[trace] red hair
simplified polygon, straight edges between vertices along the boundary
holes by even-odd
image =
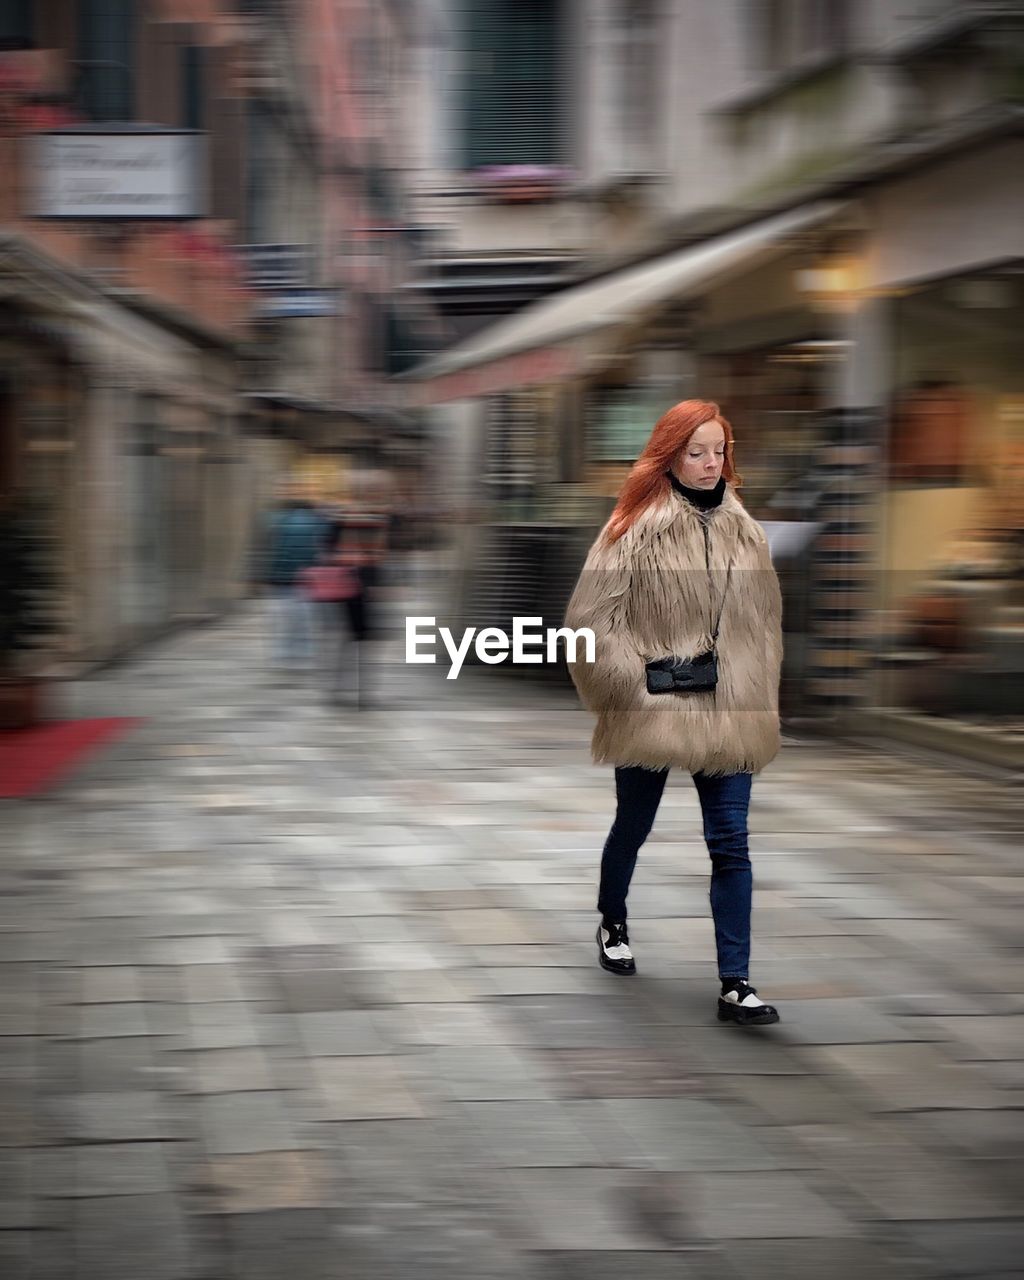
[[[639,515],[667,495],[671,486],[666,474],[679,451],[684,448],[699,427],[710,421],[717,421],[723,428],[725,435],[725,459],[722,473],[727,482],[736,485],[741,482],[733,464],[733,430],[715,403],[699,400],[686,400],[669,409],[656,423],[647,444],[632,468],[623,485],[606,529],[606,541],[611,544],[622,537]]]

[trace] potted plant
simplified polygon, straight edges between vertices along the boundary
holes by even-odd
[[[53,576],[46,553],[46,541],[38,515],[24,498],[14,494],[0,495],[0,729],[27,728],[41,719],[42,679],[32,672],[26,653],[44,644],[57,630],[52,609]]]

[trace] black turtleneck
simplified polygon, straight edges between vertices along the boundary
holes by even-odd
[[[673,488],[683,497],[693,504],[698,510],[709,511],[719,506],[723,499],[726,488],[726,482],[724,476],[720,477],[716,485],[710,489],[694,489],[683,484],[670,469],[666,474]]]

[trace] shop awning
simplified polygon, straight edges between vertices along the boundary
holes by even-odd
[[[668,302],[681,300],[735,272],[747,270],[787,248],[791,236],[826,221],[844,207],[839,201],[823,201],[791,210],[593,280],[542,299],[466,340],[409,373],[408,377],[419,383],[417,399],[422,403],[435,403],[481,395],[567,376],[581,365],[583,357],[577,338],[638,318]]]
[[[153,390],[171,395],[195,382],[190,345],[173,332],[137,312],[91,282],[79,272],[58,261],[15,234],[0,235],[0,296],[26,306],[48,329],[53,338],[62,342],[83,363],[108,375],[149,382]]]

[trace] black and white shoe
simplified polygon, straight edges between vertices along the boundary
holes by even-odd
[[[761,1000],[756,991],[744,978],[731,978],[723,980],[721,994],[718,1001],[718,1020],[722,1022],[731,1022],[741,1025],[770,1025],[780,1021],[779,1013],[774,1007]]]
[[[612,973],[625,976],[636,974],[636,966],[628,944],[628,935],[625,922],[617,924],[611,923],[603,923],[598,926],[597,938],[599,962],[604,969]]]

